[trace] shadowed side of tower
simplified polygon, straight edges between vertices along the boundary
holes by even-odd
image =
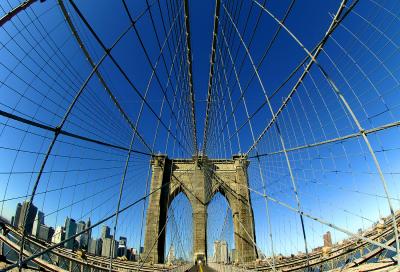
[[[152,158],[151,163],[152,168],[151,191],[155,191],[150,197],[147,211],[146,222],[146,234],[144,246],[145,250],[144,255],[142,255],[142,261],[150,263],[164,263],[165,237],[165,230],[167,214],[169,193],[170,187],[169,185],[171,173],[171,162],[166,155],[159,155]]]

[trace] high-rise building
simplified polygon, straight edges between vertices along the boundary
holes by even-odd
[[[51,240],[54,243],[59,243],[65,239],[65,232],[64,227],[60,226],[57,226]]]
[[[220,251],[221,249],[220,256],[220,262],[226,264],[227,264],[229,260],[228,257],[228,246],[226,241],[222,240],[220,243]]]
[[[229,262],[228,247],[227,242],[224,240],[217,240],[215,241],[214,242],[214,262],[219,263],[227,263]]]
[[[323,235],[324,247],[332,247],[332,243],[331,234],[329,230],[328,232],[327,232]]]
[[[101,256],[102,254],[102,240],[100,239],[90,239],[89,241],[88,248],[88,252],[92,254],[97,256]]]
[[[38,211],[35,218],[33,225],[32,234],[33,236],[37,237],[39,236],[40,226],[43,225],[44,225],[44,213],[42,211]]]
[[[125,237],[120,236],[120,238],[118,248],[117,256],[123,257],[121,256],[127,256],[127,238]]]
[[[111,238],[105,238],[103,239],[101,256],[108,257],[110,257],[112,251],[112,257],[115,258],[117,254],[118,244],[119,243]]]
[[[119,243],[120,247],[121,245],[126,247],[127,245],[127,238],[122,236],[120,236]]]
[[[14,219],[13,226],[18,227],[19,223],[20,216],[22,207],[21,203],[18,203],[17,205],[15,214]]]
[[[92,231],[91,228],[87,233],[87,243],[88,245],[90,238],[91,240],[91,235]],[[89,229],[91,226],[91,222],[90,217],[86,223],[86,229]]]
[[[65,239],[67,239],[71,237],[76,234],[76,230],[77,226],[75,220],[67,217],[66,219],[65,226]],[[74,239],[68,240],[70,241],[65,242],[64,247],[70,249],[74,249]]]
[[[219,240],[215,240],[214,243],[214,262],[219,263],[221,260],[221,254],[220,256],[221,250],[221,242]]]
[[[169,250],[167,260],[169,264],[174,264],[175,262],[175,256],[174,247],[172,244]]]
[[[87,234],[88,233],[83,233],[75,238],[75,239],[77,243],[79,248],[87,248],[88,239]],[[85,230],[86,228],[86,224],[84,221],[80,221],[75,225],[77,225],[76,232],[77,233],[79,233]]]
[[[128,251],[128,260],[134,261],[138,261],[138,250],[135,248],[130,248]]]
[[[87,224],[83,221],[78,221],[80,222],[76,223],[76,233],[78,233],[84,230],[86,225]]]
[[[33,225],[36,215],[37,211],[37,207],[33,205],[34,204],[29,205],[30,202],[28,201],[24,201],[22,205],[18,223],[18,227],[22,229],[24,225],[24,221],[26,217],[25,233],[32,233]],[[29,211],[28,209],[29,206]]]
[[[102,226],[101,237],[102,239],[109,238],[111,237],[110,232],[110,228],[108,226],[104,225]]]
[[[237,262],[236,249],[232,249],[231,251],[230,262],[233,263]]]
[[[54,229],[45,225],[40,225],[39,230],[37,237],[38,238],[47,242],[49,242],[54,234]]]

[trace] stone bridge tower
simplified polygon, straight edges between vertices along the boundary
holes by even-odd
[[[193,244],[194,260],[206,259],[207,253],[207,207],[216,192],[221,192],[228,201],[233,214],[235,247],[236,251],[235,262],[243,263],[255,260],[257,256],[254,226],[253,214],[248,187],[247,169],[249,162],[245,157],[235,156],[230,160],[212,160],[204,157],[189,159],[170,159],[165,155],[158,155],[151,158],[152,170],[151,191],[161,188],[150,196],[146,220],[146,232],[143,259],[147,258],[144,262],[160,263],[164,262],[166,223],[168,208],[175,196],[181,192],[185,194],[191,203],[193,220]]]

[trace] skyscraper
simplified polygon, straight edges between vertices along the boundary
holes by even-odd
[[[89,243],[90,238],[91,240],[91,235],[92,231],[91,228],[87,233],[87,243]],[[86,229],[89,229],[91,226],[91,222],[90,217],[86,223]]]
[[[236,249],[232,249],[231,252],[230,256],[231,254],[230,262],[233,263],[237,262]]]
[[[332,243],[331,234],[329,231],[327,232],[323,235],[324,247],[332,247]]]
[[[87,234],[85,233],[76,237],[75,239],[77,242],[79,248],[86,248],[87,244],[86,239],[87,241]],[[79,233],[86,229],[86,223],[84,221],[80,221],[75,225],[77,226],[76,231],[76,233]]]
[[[169,250],[167,260],[169,264],[171,264],[175,263],[175,258],[174,247],[172,244]]]
[[[110,232],[110,228],[108,226],[104,225],[102,226],[101,237],[102,239],[109,238],[111,237]]]
[[[222,240],[220,243],[220,247],[221,251],[220,256],[220,262],[226,264],[228,263],[228,246],[226,241]]]
[[[65,239],[65,234],[64,227],[60,226],[57,226],[51,240],[54,243],[59,243]]]
[[[101,255],[105,257],[110,257],[112,251],[112,257],[115,258],[117,253],[118,246],[118,242],[114,240],[111,238],[105,238],[104,237],[102,245],[102,250]]]
[[[18,203],[17,205],[15,214],[14,219],[13,226],[18,227],[19,225],[20,216],[22,207],[21,203]]]
[[[21,211],[18,222],[18,227],[22,229],[24,225],[24,221],[26,216],[26,221],[25,232],[28,233],[32,233],[33,225],[37,211],[37,207],[32,204],[30,206],[29,211],[28,208],[30,202],[28,201],[24,201],[21,208]]]
[[[88,252],[94,255],[99,256],[102,254],[102,240],[100,239],[90,239],[88,247]]]
[[[122,246],[120,245],[125,246],[127,245],[127,238],[122,236],[120,236],[119,245]]]
[[[44,225],[44,213],[42,211],[38,211],[35,218],[33,225],[32,234],[33,236],[38,237],[40,230],[40,226],[43,225]]]
[[[130,248],[128,251],[128,259],[132,261],[138,261],[138,250],[135,248]]]
[[[54,234],[54,229],[43,224],[44,225],[40,225],[39,230],[37,237],[38,238],[47,242],[49,242]]]
[[[84,230],[86,225],[84,221],[78,221],[80,222],[76,223],[76,233],[78,233]]]
[[[123,257],[121,256],[126,256],[127,254],[127,238],[125,237],[120,236],[119,244],[118,247],[118,251],[117,255]]]
[[[228,249],[227,242],[224,240],[217,240],[215,241],[214,242],[214,262],[219,263],[228,263],[229,261]]]
[[[217,241],[214,241],[214,262],[219,263],[221,260],[221,254],[220,256],[221,250],[221,242],[219,240],[215,240]]]
[[[67,217],[66,219],[65,226],[65,239],[67,239],[71,237],[76,234],[76,230],[77,226],[75,220]],[[72,249],[74,248],[74,239],[71,239],[64,244],[65,248]]]

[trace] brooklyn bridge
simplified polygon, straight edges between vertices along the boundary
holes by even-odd
[[[308,271],[400,271],[400,179],[400,2],[396,0],[220,0],[206,1],[184,0],[1,0],[0,5],[0,271],[111,271]]]

